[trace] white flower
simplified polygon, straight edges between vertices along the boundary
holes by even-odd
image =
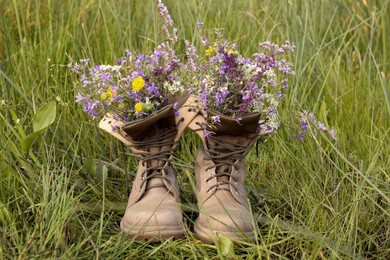
[[[169,93],[174,94],[179,92],[180,93],[184,91],[184,89],[180,82],[181,81],[174,81],[174,83],[173,81],[171,85],[169,82],[164,82],[164,87]]]
[[[100,69],[104,71],[119,71],[121,67],[122,66],[115,65],[117,66],[105,65],[100,65]]]
[[[269,79],[276,79],[276,75],[277,76],[274,70],[272,69],[267,70],[264,74],[264,76],[268,77],[266,78]]]
[[[248,79],[249,79],[255,75],[257,75],[260,71],[261,73],[262,69],[256,65],[254,64],[245,64],[244,63],[243,68],[245,72],[245,78]]]
[[[272,114],[268,114],[268,119],[267,117],[268,121],[267,119],[266,124],[267,127],[272,129],[274,130],[279,128],[280,126],[280,119],[277,113],[270,113]]]
[[[254,100],[251,105],[250,110],[250,111],[255,112],[259,112],[263,110],[264,103],[258,100]]]

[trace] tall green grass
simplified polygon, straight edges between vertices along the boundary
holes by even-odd
[[[364,258],[387,259],[390,255],[390,132],[389,62],[390,36],[390,1],[303,1],[209,0],[165,1],[178,28],[180,40],[189,39],[200,47],[196,26],[196,21],[203,21],[208,28],[223,28],[224,36],[239,43],[240,52],[248,55],[256,51],[258,43],[269,39],[279,43],[289,40],[297,45],[297,50],[288,58],[295,63],[296,75],[288,91],[288,98],[280,111],[285,123],[279,133],[271,136],[249,155],[247,186],[259,237],[255,242],[236,246],[225,240],[215,245],[207,245],[197,240],[191,232],[196,213],[192,203],[193,162],[199,140],[190,132],[185,133],[174,161],[182,192],[187,237],[180,241],[169,241],[159,244],[143,243],[127,239],[120,234],[118,223],[124,211],[128,194],[138,160],[117,142],[98,130],[74,102],[73,78],[66,66],[71,60],[90,57],[94,63],[111,63],[127,49],[151,50],[164,36],[160,30],[161,21],[156,12],[156,1],[94,0],[66,1],[32,0],[26,1],[10,0],[0,3],[0,89],[1,93],[0,122],[0,259],[25,258],[235,258],[348,258],[353,259]],[[312,129],[306,142],[295,141],[296,130],[292,125],[294,110],[307,109],[315,112],[321,121],[337,129],[338,141],[334,142]],[[53,125],[35,141],[29,154],[22,151],[21,142],[32,130],[32,116],[40,107],[51,100],[57,100],[57,116]],[[184,49],[182,40],[178,45],[179,51]]]

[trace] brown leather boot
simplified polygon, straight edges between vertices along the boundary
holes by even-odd
[[[171,238],[179,239],[183,237],[184,233],[182,225],[182,213],[179,204],[180,200],[178,187],[175,175],[171,165],[172,156],[181,135],[187,126],[197,114],[197,109],[189,108],[186,104],[191,101],[187,100],[187,103],[182,106],[179,110],[179,116],[175,118],[173,106],[167,106],[156,113],[145,118],[128,123],[117,121],[108,113],[100,122],[99,127],[108,132],[115,137],[123,142],[126,146],[130,147],[133,153],[137,154],[141,157],[135,179],[132,188],[125,214],[120,223],[121,230],[130,236],[142,240],[163,240]],[[113,132],[112,127],[118,128]]]
[[[196,157],[195,167],[196,181],[197,188],[199,192],[198,202],[199,208],[199,215],[195,223],[194,230],[197,236],[205,242],[212,243],[216,240],[224,236],[236,240],[253,240],[255,236],[253,222],[248,205],[245,187],[246,168],[245,157],[258,138],[259,134],[259,125],[260,113],[254,113],[243,117],[239,124],[233,119],[213,111],[209,111],[209,116],[219,116],[221,123],[212,128],[208,128],[205,123],[205,119],[199,114],[190,124],[190,128],[197,132],[203,142]],[[204,129],[214,133],[205,138]]]

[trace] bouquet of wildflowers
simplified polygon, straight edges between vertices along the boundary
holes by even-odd
[[[200,81],[198,95],[203,112],[207,116],[209,109],[231,117],[235,119],[239,122],[243,115],[254,112],[261,112],[269,132],[273,131],[279,127],[279,120],[277,109],[279,103],[285,96],[285,91],[288,86],[288,76],[294,75],[293,67],[292,63],[288,62],[284,59],[279,59],[280,55],[288,51],[293,51],[296,47],[288,42],[280,46],[269,42],[260,43],[259,45],[264,51],[252,55],[252,58],[243,57],[239,52],[236,44],[223,39],[219,30],[216,30],[217,40],[214,42],[209,42],[205,36],[202,36],[202,41],[205,47],[205,53],[206,59],[204,63],[200,65]],[[209,124],[219,123],[219,116],[212,116],[209,120]]]
[[[76,102],[83,106],[83,110],[93,118],[98,118],[102,116],[107,112],[113,113],[121,120],[125,122],[131,121],[138,118],[145,117],[169,104],[174,104],[175,97],[183,93],[186,88],[185,80],[183,80],[189,72],[194,72],[197,68],[194,61],[197,57],[195,48],[186,40],[186,61],[182,62],[176,54],[172,46],[177,40],[177,29],[172,27],[173,22],[165,5],[159,2],[158,6],[160,14],[164,20],[162,28],[169,40],[158,45],[152,53],[143,53],[127,51],[125,56],[118,59],[116,65],[99,65],[95,66],[91,65],[89,59],[83,59],[78,63],[70,65],[72,71],[79,75],[79,81],[77,85],[78,92],[76,98]]]

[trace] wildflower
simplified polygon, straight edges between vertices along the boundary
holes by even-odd
[[[139,102],[140,103],[136,103],[134,107],[135,111],[138,112],[142,112],[143,108],[143,104]]]
[[[211,46],[209,46],[206,50],[205,52],[206,56],[211,56],[215,51],[213,47]]]
[[[139,76],[137,77],[133,80],[131,84],[132,86],[132,90],[135,91],[139,91],[143,89],[145,85],[145,82],[143,78],[141,77],[143,76]]]
[[[209,138],[212,134],[212,132],[205,129],[204,128],[203,133],[205,137],[205,138]]]
[[[85,97],[80,94],[82,93],[78,93],[76,96],[76,102],[79,103],[81,103],[84,99],[85,101]]]
[[[301,133],[297,135],[296,138],[297,140],[302,141],[304,140],[303,134]]]
[[[217,123],[217,124],[221,122],[220,117],[218,116],[213,116],[211,117],[212,123]]]
[[[225,52],[229,54],[236,55],[240,54],[236,51],[232,49],[225,49]]]
[[[202,22],[198,21],[197,24],[198,29],[199,28],[203,26],[204,24],[204,22]]]
[[[336,134],[334,129],[332,129],[327,133],[329,133],[333,140],[337,140]]]
[[[116,95],[117,93],[116,89],[113,87],[109,87],[107,91],[107,95],[111,101],[113,99],[113,95]]]
[[[324,125],[324,123],[318,121],[317,123],[320,130],[327,131],[327,127]]]
[[[80,67],[76,64],[72,66],[71,67],[71,71],[75,73],[78,72],[78,71]]]
[[[119,109],[124,109],[125,108],[125,104],[123,103],[119,103],[118,106]]]
[[[202,36],[201,39],[203,45],[206,46],[210,44],[208,40],[205,36]]]
[[[183,92],[184,91],[183,87],[180,82],[181,81],[174,81],[174,83],[173,81],[171,85],[169,82],[164,82],[163,87],[164,85],[164,87],[168,92],[172,94],[179,93]]]
[[[105,83],[107,81],[111,81],[111,78],[109,74],[107,73],[103,73],[101,77],[102,82]]]
[[[86,65],[89,63],[89,59],[81,59],[80,62]]]
[[[179,109],[178,102],[175,102],[173,106],[175,117],[178,117],[180,114],[181,113],[177,110]]]

